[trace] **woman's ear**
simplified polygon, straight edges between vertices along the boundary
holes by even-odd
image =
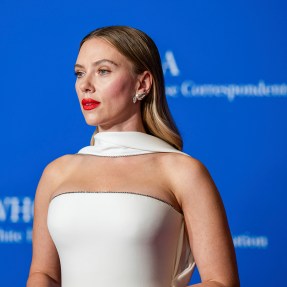
[[[152,74],[148,71],[144,71],[142,74],[138,75],[138,81],[137,94],[143,94],[147,95],[150,91],[152,86],[153,79]]]

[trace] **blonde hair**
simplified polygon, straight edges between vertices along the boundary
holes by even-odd
[[[160,56],[157,48],[153,40],[145,33],[137,29],[126,26],[106,26],[108,27],[99,28],[91,32],[86,36],[83,39],[80,44],[80,49],[83,43],[92,38],[100,38],[105,40],[113,46],[123,55],[133,63],[135,73],[140,74],[148,70],[152,75],[153,79],[153,83],[149,93],[141,102],[141,109],[143,125],[147,133],[157,137],[165,141],[173,146],[178,150],[182,150],[183,143],[179,132],[169,110],[165,94],[164,78],[162,68]],[[97,132],[97,128],[92,136],[90,145],[94,145],[94,136]]]

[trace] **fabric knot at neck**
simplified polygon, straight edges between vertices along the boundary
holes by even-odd
[[[78,154],[89,154],[99,156],[107,156],[111,157],[122,156],[128,156],[161,152],[172,152],[184,154],[184,153],[176,149],[172,146],[163,140],[151,135],[145,133],[134,131],[130,131],[126,132],[100,132],[94,135],[94,145],[87,146],[82,148],[78,151]]]

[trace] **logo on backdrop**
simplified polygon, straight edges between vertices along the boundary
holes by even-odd
[[[0,198],[0,244],[15,243],[15,244],[24,243],[31,243],[32,239],[32,225],[33,217],[34,203],[33,198],[26,196],[22,197],[16,196],[9,196]]]
[[[269,244],[269,241],[267,236],[263,235],[251,235],[248,233],[243,233],[245,234],[234,235],[233,237],[233,241],[235,248],[239,249],[249,249],[247,248],[256,249],[267,249]]]
[[[235,83],[230,83],[218,84],[208,83],[198,84],[190,79],[187,79],[182,81],[175,84],[166,83],[166,95],[174,98],[182,96],[187,98],[198,97],[218,97],[225,97],[231,102],[237,97],[251,97],[255,98],[270,97],[287,97],[287,83],[267,83],[263,80],[260,80],[256,83],[239,84]],[[181,73],[174,54],[171,50],[165,52],[163,58],[163,62],[162,64],[164,75],[169,75],[174,78],[174,77],[178,77]]]

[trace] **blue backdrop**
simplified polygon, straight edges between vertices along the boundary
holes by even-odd
[[[287,240],[286,215],[287,161],[287,33],[286,1],[273,0],[233,1],[224,0],[162,1],[87,1],[61,0],[14,1],[2,0],[0,5],[1,45],[1,122],[0,239],[0,286],[11,287],[25,286],[31,259],[31,232],[33,217],[33,200],[36,188],[43,169],[49,162],[62,155],[76,152],[82,147],[88,145],[94,128],[86,125],[74,89],[73,66],[75,62],[79,43],[83,36],[97,27],[116,24],[133,26],[147,32],[155,41],[160,49],[166,81],[166,88],[169,105],[184,139],[184,151],[202,161],[209,170],[217,185],[224,201],[236,249],[242,286],[283,286],[286,282],[286,244]],[[200,277],[196,273],[191,282],[198,282]]]

